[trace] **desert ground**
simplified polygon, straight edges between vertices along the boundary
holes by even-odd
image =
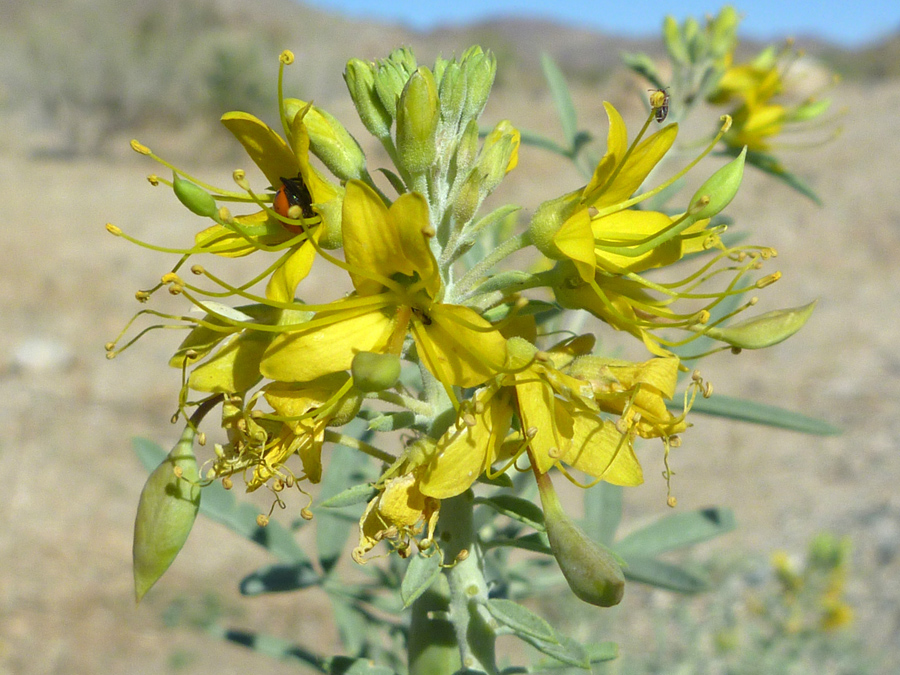
[[[42,155],[8,134],[0,138],[0,184],[4,200],[0,238],[0,476],[0,674],[145,673],[290,673],[297,669],[224,643],[182,622],[173,630],[166,625],[167,610],[183,599],[214,605],[225,623],[240,628],[260,628],[288,640],[334,642],[323,596],[296,594],[242,599],[236,589],[237,578],[270,561],[264,552],[215,524],[202,520],[171,570],[138,608],[133,601],[130,550],[135,506],[145,476],[129,446],[131,436],[146,436],[170,447],[179,433],[167,422],[175,407],[180,374],[164,365],[181,335],[157,331],[111,362],[102,349],[136,309],[133,291],[150,285],[172,263],[106,233],[110,221],[139,238],[160,243],[187,242],[201,223],[161,189],[152,189],[143,178],[157,169],[147,160],[124,153],[110,158],[58,158]],[[854,551],[848,598],[856,613],[856,628],[871,651],[897,653],[900,621],[900,397],[895,333],[900,321],[900,202],[897,175],[900,139],[900,83],[872,85],[844,84],[835,89],[836,108],[845,109],[842,134],[831,144],[785,153],[785,161],[823,196],[823,208],[749,170],[741,190],[728,212],[753,240],[776,247],[783,279],[766,293],[759,309],[801,305],[817,297],[820,303],[808,325],[795,338],[764,352],[714,356],[702,369],[717,391],[778,405],[828,420],[845,430],[840,436],[817,437],[697,416],[674,460],[679,509],[717,504],[735,509],[739,530],[696,551],[699,558],[743,550],[764,556],[778,549],[801,555],[813,534],[824,530],[851,537]],[[533,209],[541,197],[578,186],[578,176],[542,151],[526,148],[501,197]],[[555,129],[549,97],[536,93],[526,100],[502,95],[488,108],[488,122],[507,116],[526,128]],[[656,471],[646,484],[626,494],[626,526],[665,511],[665,487]],[[603,138],[602,91],[577,92],[581,121]],[[205,152],[184,160],[194,170],[227,185],[235,160],[211,163]],[[161,132],[140,138],[149,145],[167,143]],[[338,116],[348,118],[347,103],[333,102]],[[635,105],[628,123],[639,124]]]

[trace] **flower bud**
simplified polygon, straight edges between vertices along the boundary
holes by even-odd
[[[552,551],[567,582],[574,594],[580,599],[590,604],[603,607],[610,607],[618,604],[624,595],[625,581],[621,567],[613,553],[590,539],[563,511],[548,475],[543,474],[538,477],[538,485],[544,513],[546,530]]]
[[[400,377],[401,366],[399,357],[394,354],[380,354],[369,352],[359,352],[352,358],[351,371],[355,387],[364,392],[377,392],[393,387]]]
[[[740,17],[734,6],[726,5],[712,21],[709,25],[710,49],[715,58],[720,58],[731,52],[735,44],[737,27],[740,21]]]
[[[549,258],[557,260],[566,258],[554,242],[554,238],[563,225],[580,205],[581,189],[544,202],[536,210],[529,225],[529,231],[535,246],[541,253]]]
[[[178,176],[178,173],[173,173],[173,189],[177,198],[184,205],[192,212],[200,216],[213,218],[217,211],[215,199],[206,191],[193,183]]]
[[[817,301],[801,307],[771,311],[754,318],[733,324],[723,329],[713,328],[703,331],[707,335],[712,338],[726,343],[740,349],[759,349],[771,346],[787,339],[801,329],[813,312]]]
[[[460,69],[460,65],[456,62],[448,62],[444,68],[439,85],[441,117],[442,122],[451,129],[457,129],[461,118],[467,95],[466,73]]]
[[[474,120],[470,120],[461,136],[457,147],[456,156],[456,161],[457,171],[459,175],[467,175],[474,164],[478,155],[478,150],[479,134],[478,123]]]
[[[831,106],[831,99],[820,99],[818,100],[810,100],[798,106],[789,113],[788,121],[793,122],[802,122],[812,120],[821,115]]]
[[[361,179],[365,174],[366,160],[365,155],[357,142],[341,123],[329,113],[313,105],[309,109],[303,118],[310,140],[310,149],[326,166],[333,174],[342,180]],[[290,99],[284,103],[287,110],[293,103],[300,112],[307,106],[306,102]]]
[[[521,337],[513,336],[507,340],[506,344],[507,354],[505,367],[511,370],[520,370],[526,368],[534,359],[538,351],[533,344]]]
[[[178,442],[163,462],[150,474],[141,493],[135,523],[133,546],[133,567],[136,598],[138,602],[170,566],[186,541],[195,520],[200,504],[199,472],[193,449],[194,429],[187,427]]]
[[[375,76],[375,90],[385,109],[392,119],[397,119],[397,103],[402,92],[411,75],[417,68],[415,57],[409,48],[401,48],[393,51],[387,59],[380,61]]]
[[[684,41],[678,24],[674,17],[670,15],[665,17],[663,29],[664,42],[670,58],[675,62],[686,66],[690,61],[686,45]]]
[[[460,61],[463,70],[466,76],[466,100],[462,120],[467,123],[472,119],[477,119],[483,110],[489,96],[496,74],[496,60],[493,54],[489,51],[485,53],[478,45],[468,48]]]
[[[688,211],[691,222],[709,218],[719,213],[732,201],[742,181],[745,159],[747,150],[746,146],[736,158],[714,173],[696,192],[692,198]]]
[[[412,174],[422,174],[432,165],[436,154],[435,135],[439,118],[439,103],[437,90],[432,73],[424,66],[414,72],[403,89],[397,108],[397,127],[396,132],[398,156],[403,167]]]
[[[351,59],[347,64],[344,74],[344,78],[350,94],[361,120],[368,131],[381,140],[389,138],[392,118],[377,94],[375,87],[375,69],[374,65],[358,59]]]

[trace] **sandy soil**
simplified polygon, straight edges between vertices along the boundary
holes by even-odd
[[[297,672],[293,666],[267,661],[183,625],[173,632],[164,625],[163,612],[178,598],[212,598],[227,623],[297,640],[314,628],[319,645],[334,641],[321,595],[240,599],[236,578],[269,561],[264,553],[212,523],[201,522],[163,583],[136,609],[132,598],[130,551],[134,507],[145,476],[129,448],[129,437],[143,434],[169,447],[178,435],[167,421],[174,408],[179,374],[162,366],[181,335],[157,334],[110,364],[102,350],[134,310],[133,291],[152,283],[164,266],[159,259],[104,232],[109,220],[137,236],[159,242],[186,241],[200,223],[162,191],[150,189],[142,179],[153,167],[131,158],[113,162],[36,159],[10,145],[0,156],[0,182],[4,196],[0,250],[0,430],[0,475],[4,476],[0,521],[0,673],[170,673],[182,666],[194,673]],[[848,106],[844,134],[834,144],[788,155],[786,160],[814,185],[827,202],[823,209],[751,173],[729,213],[759,241],[777,247],[784,280],[770,290],[764,309],[821,299],[815,314],[801,335],[767,352],[717,357],[703,368],[718,390],[828,418],[846,430],[842,437],[820,438],[697,417],[675,460],[678,498],[683,509],[719,503],[736,509],[741,529],[706,550],[803,551],[810,537],[821,529],[851,536],[855,552],[850,598],[858,613],[859,629],[874,651],[891,647],[900,633],[900,452],[900,397],[895,332],[900,316],[900,201],[897,196],[897,158],[900,154],[900,84],[837,89],[838,104]],[[538,151],[526,150],[504,197],[533,206],[540,196],[575,185],[576,179]],[[664,487],[657,477],[627,494],[627,522],[664,511]],[[545,95],[526,101],[533,127],[548,128],[552,118]],[[599,110],[598,93],[580,96],[581,111]],[[226,186],[231,165],[216,169]],[[493,111],[514,102],[494,102]]]

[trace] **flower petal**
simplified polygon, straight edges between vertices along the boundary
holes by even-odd
[[[281,186],[281,177],[293,177],[298,175],[300,167],[296,156],[284,140],[266,124],[251,114],[240,112],[229,112],[222,116],[221,121],[234,135],[241,142],[252,161],[259,167],[272,186]]]
[[[260,364],[260,373],[273,380],[286,382],[309,381],[328,374],[349,369],[354,355],[360,351],[383,352],[393,331],[395,319],[379,309],[361,311],[355,308],[317,313],[310,322],[310,327],[295,332],[279,334],[266,351]],[[337,308],[343,303],[333,303]]]

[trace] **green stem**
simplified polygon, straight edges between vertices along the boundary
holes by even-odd
[[[474,530],[473,519],[474,496],[470,490],[464,494],[442,501],[439,539],[443,548],[445,563],[451,566],[445,571],[449,587],[449,617],[454,629],[463,668],[469,671],[483,672],[489,675],[497,675],[494,652],[496,635],[491,626],[492,620],[484,608],[488,598],[488,590],[483,571],[482,553]]]
[[[453,297],[459,297],[464,294],[483,277],[498,263],[513,253],[532,244],[530,231],[526,231],[512,237],[501,244],[486,257],[464,274],[452,291]]]

